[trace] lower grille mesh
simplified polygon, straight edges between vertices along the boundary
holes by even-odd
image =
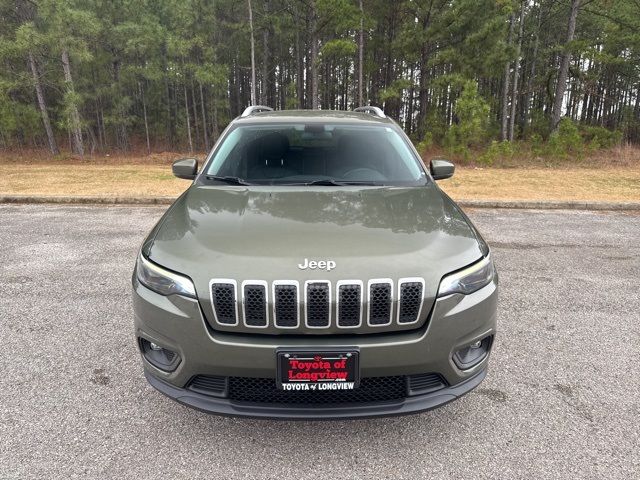
[[[362,379],[359,388],[352,390],[300,391],[284,391],[277,388],[275,379],[268,378],[234,377],[199,375],[193,378],[187,386],[189,390],[211,396],[226,397],[233,401],[266,404],[316,405],[337,404],[359,404],[401,400],[410,395],[417,395],[431,393],[449,386],[440,374],[434,373],[405,376],[368,377]]]
[[[363,403],[389,401],[403,399],[407,396],[406,383],[406,376],[392,376],[390,377],[377,377],[363,378],[359,388],[352,390],[320,391],[285,391],[277,390],[275,379],[240,377],[229,377],[229,399],[237,401],[259,403],[284,404],[330,404]]]

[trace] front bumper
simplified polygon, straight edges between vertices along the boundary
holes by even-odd
[[[470,295],[455,294],[437,300],[424,327],[413,331],[367,335],[292,336],[232,334],[213,331],[208,327],[197,300],[177,296],[163,297],[134,281],[134,304],[136,336],[178,353],[182,359],[173,372],[165,372],[155,367],[143,357],[146,377],[154,388],[183,404],[212,413],[243,416],[301,418],[335,418],[406,414],[430,409],[452,401],[476,387],[485,376],[489,355],[471,368],[461,371],[452,359],[456,351],[485,337],[496,335],[497,286],[495,282]],[[201,375],[276,378],[276,348],[302,348],[310,350],[328,348],[358,348],[360,352],[360,372],[361,378],[432,373],[440,374],[446,381],[447,387],[432,393],[406,397],[400,401],[307,407],[303,405],[245,404],[225,398],[216,398],[190,391],[186,387],[194,376]]]
[[[228,399],[211,397],[182,388],[178,388],[155,377],[149,371],[145,371],[145,375],[150,384],[160,392],[184,405],[206,412],[220,415],[250,417],[254,418],[307,419],[328,419],[361,418],[404,415],[421,412],[433,409],[455,400],[477,387],[486,376],[486,368],[465,381],[453,386],[432,393],[408,397],[403,400],[371,403],[317,406],[297,406],[273,404],[264,404],[236,402]]]

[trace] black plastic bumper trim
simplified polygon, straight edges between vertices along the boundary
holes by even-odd
[[[304,407],[287,405],[266,404],[254,404],[235,402],[228,399],[211,397],[171,385],[152,375],[149,371],[145,370],[145,376],[150,384],[160,392],[186,406],[208,413],[227,416],[236,416],[256,418],[313,420],[320,419],[328,420],[337,419],[379,417],[412,414],[434,409],[459,398],[477,387],[484,379],[487,372],[486,368],[481,372],[459,384],[426,394],[409,397],[399,401],[359,404]]]

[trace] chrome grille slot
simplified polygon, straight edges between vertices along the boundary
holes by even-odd
[[[362,283],[350,283],[346,281],[343,283],[339,281],[337,289],[337,326],[341,328],[350,328],[360,326],[362,321]]]
[[[263,328],[268,326],[267,309],[267,289],[266,282],[262,284],[245,283],[243,286],[243,298],[244,320],[246,326],[250,327]]]
[[[392,291],[393,289],[391,280],[373,280],[369,282],[368,304],[369,308],[369,317],[368,321],[370,326],[382,326],[391,324],[392,304]]]
[[[417,279],[401,279],[400,282],[398,298],[399,303],[398,310],[398,323],[403,324],[416,323],[419,319],[423,298],[424,284],[424,280],[415,278]]]
[[[232,280],[226,280],[220,279],[218,280],[212,280],[210,286],[212,304],[216,321],[221,324],[226,325],[238,325],[237,312],[236,283]]]
[[[299,310],[298,306],[299,304],[298,287],[297,283],[274,282],[274,323],[276,327],[283,328],[296,328],[300,325],[298,316]]]
[[[314,281],[305,283],[305,289],[306,325],[310,328],[326,328],[330,326],[331,287],[329,282],[323,281]]]
[[[425,299],[426,291],[425,279],[418,277],[384,278],[367,280],[347,279],[335,281],[310,279],[303,282],[292,280],[273,280],[211,279],[210,284],[210,303],[213,315],[210,322],[212,327],[220,326],[220,330],[236,331],[236,327],[248,334],[251,329],[255,333],[274,334],[319,334],[325,332],[329,334],[354,334],[381,333],[396,330],[406,330],[419,323],[425,316],[423,309],[425,301],[433,301],[431,297]]]

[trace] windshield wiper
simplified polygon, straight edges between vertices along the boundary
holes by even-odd
[[[230,176],[222,176],[210,175],[206,175],[207,180],[214,180],[223,182],[234,185],[252,185],[252,184],[238,177]]]
[[[380,182],[364,181],[339,181],[331,179],[322,179],[301,184],[307,186],[312,186],[316,185],[321,186],[341,186],[358,185],[373,186],[380,185]]]
[[[315,180],[310,182],[306,182],[302,185],[309,186],[313,185],[326,186],[340,186],[344,185],[344,183],[336,181],[337,180],[327,179],[321,179],[319,180]]]

